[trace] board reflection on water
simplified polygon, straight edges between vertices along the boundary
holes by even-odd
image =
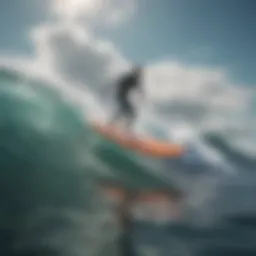
[[[174,193],[156,192],[148,191],[143,193],[136,199],[132,209],[134,225],[133,242],[136,249],[139,255],[208,255],[255,255],[256,249],[255,243],[256,227],[256,219],[253,213],[254,206],[250,203],[242,203],[239,197],[243,191],[243,196],[252,197],[255,187],[253,184],[249,187],[244,187],[240,181],[229,181],[220,186],[217,196],[201,207],[208,207],[204,212],[200,211],[194,212],[187,208],[184,196],[174,191]],[[114,187],[109,188],[104,187],[104,192],[107,199],[113,207],[122,200],[122,189]],[[203,225],[200,220],[200,216],[207,215],[208,211],[214,212],[214,219],[207,222]],[[190,216],[198,213],[197,217]],[[196,223],[193,222],[193,218],[197,219]],[[228,202],[233,199],[233,202]]]

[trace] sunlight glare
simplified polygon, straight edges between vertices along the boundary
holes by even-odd
[[[66,18],[73,19],[77,17],[82,15],[86,15],[90,16],[93,15],[101,8],[102,4],[102,0],[55,0],[53,8],[56,13],[61,16],[63,16]]]

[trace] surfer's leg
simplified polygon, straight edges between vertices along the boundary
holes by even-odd
[[[112,117],[110,121],[110,124],[122,123],[121,124],[125,129],[129,130],[131,127],[133,123],[134,117],[134,110],[132,105],[126,97],[121,97],[117,99],[118,104],[118,108],[114,115]]]
[[[114,125],[119,122],[121,118],[123,118],[126,111],[126,102],[125,104],[126,100],[125,97],[121,96],[118,96],[116,99],[117,106],[116,109],[109,122],[112,125]]]
[[[131,129],[134,122],[135,116],[135,112],[133,107],[131,103],[127,100],[126,99],[123,103],[122,110],[123,108],[123,115],[125,118],[125,125],[124,123],[125,128],[129,130]]]

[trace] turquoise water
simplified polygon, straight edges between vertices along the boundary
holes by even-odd
[[[0,71],[0,132],[1,196],[1,222],[2,230],[11,234],[8,243],[2,242],[2,251],[6,253],[17,241],[17,250],[26,250],[32,246],[39,246],[44,243],[64,252],[71,250],[73,255],[116,255],[115,247],[120,229],[115,218],[114,211],[97,186],[101,182],[110,182],[128,189],[159,191],[159,189],[182,194],[182,199],[179,206],[179,214],[175,217],[156,221],[157,213],[149,218],[135,218],[134,244],[137,251],[151,255],[256,255],[256,249],[253,240],[245,237],[254,237],[256,223],[254,216],[256,206],[254,202],[255,184],[254,172],[256,165],[256,159],[231,147],[223,136],[216,134],[205,134],[202,139],[208,147],[214,149],[226,159],[226,165],[217,165],[207,160],[190,147],[182,158],[172,159],[153,159],[128,150],[104,138],[94,131],[78,107],[74,106],[50,84],[39,80],[29,78],[22,74],[6,69]],[[154,209],[160,208],[156,202]],[[14,239],[12,230],[16,230]],[[145,207],[144,213],[150,211]]]

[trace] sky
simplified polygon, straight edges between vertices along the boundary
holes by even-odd
[[[140,5],[140,9],[134,20],[127,25],[124,29],[112,34],[112,38],[121,45],[126,55],[135,60],[143,63],[152,60],[166,57],[166,56],[185,61],[189,63],[207,65],[219,65],[224,66],[229,69],[235,79],[239,81],[254,84],[256,80],[255,74],[256,58],[255,46],[256,42],[255,26],[256,20],[254,13],[256,6],[255,1],[251,0],[242,1],[238,0],[194,0],[193,2],[189,0],[169,0],[149,1],[143,0]]]
[[[113,29],[98,29],[98,33],[101,33],[117,44],[124,54],[132,61],[147,65],[148,62],[168,57],[197,65],[224,66],[229,71],[234,81],[252,85],[256,83],[256,78],[254,74],[256,63],[256,52],[254,48],[256,44],[255,25],[256,19],[254,12],[256,5],[255,1],[251,0],[242,1],[240,0],[206,0],[196,0],[192,2],[188,0],[179,1],[177,0],[161,0],[157,1],[149,0],[140,0],[138,3],[138,9],[133,17],[119,28]],[[21,51],[29,53],[34,50],[26,35],[30,27],[52,18],[49,9],[50,1],[28,0],[14,1],[16,0],[1,0],[0,19],[0,28],[4,36],[1,36],[0,43],[0,51]]]
[[[134,63],[145,66],[144,84],[147,91],[148,104],[142,111],[141,117],[138,122],[141,127],[147,123],[161,123],[168,133],[176,129],[178,136],[194,136],[200,131],[215,129],[225,131],[230,134],[234,130],[242,136],[244,143],[248,146],[253,132],[256,131],[256,95],[255,91],[256,79],[255,73],[256,61],[256,36],[254,27],[256,23],[254,12],[256,4],[253,0],[131,0],[18,0],[2,0],[0,11],[0,63],[26,68],[30,72],[37,72],[81,89],[95,91],[100,95],[111,94],[113,77],[127,69]],[[85,96],[90,108],[95,110],[95,95]],[[249,139],[243,139],[248,135]]]

